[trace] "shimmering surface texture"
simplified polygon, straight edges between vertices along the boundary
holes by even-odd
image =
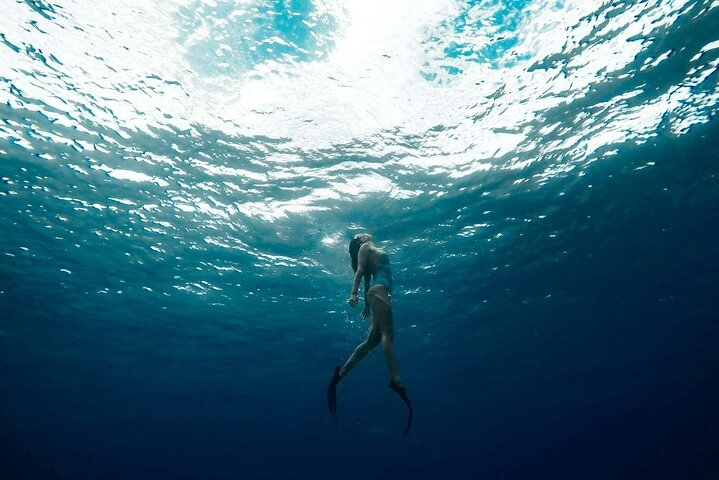
[[[86,1],[0,0],[0,337],[2,478],[615,478],[719,478],[718,227],[719,1],[489,1]],[[323,396],[333,369],[362,338],[366,325],[344,303],[352,280],[345,246],[352,233],[367,229],[375,235],[395,263],[395,316],[398,359],[417,413],[412,434],[402,439],[404,411],[389,389],[381,354],[376,351],[338,387],[340,425],[332,423]]]

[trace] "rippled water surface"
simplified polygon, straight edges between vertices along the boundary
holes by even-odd
[[[719,353],[719,250],[719,129],[719,1],[405,0],[392,1],[248,0],[82,1],[0,0],[0,383],[0,469],[4,478],[593,478],[711,479],[719,477]],[[345,303],[351,280],[347,243],[354,232],[371,231],[394,263],[396,348],[417,417],[410,437],[400,437],[405,412],[389,388],[381,354],[375,351],[339,387],[339,425],[331,421],[323,396],[332,371],[363,337],[367,325]]]

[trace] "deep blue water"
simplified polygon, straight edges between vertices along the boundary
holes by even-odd
[[[63,2],[0,0],[0,479],[277,478],[698,479],[719,479],[719,123],[719,2],[706,0],[581,2],[528,0],[353,2],[267,1]],[[338,424],[331,420],[324,395],[333,370],[365,336],[367,325],[346,304],[352,277],[346,243],[359,231],[370,231],[393,260],[396,354],[416,412],[413,430],[404,438],[405,408],[386,386],[389,378],[380,349],[372,353],[338,386]]]

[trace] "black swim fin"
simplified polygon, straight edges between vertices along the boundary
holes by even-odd
[[[337,422],[336,401],[336,387],[341,378],[339,374],[341,367],[337,366],[335,370],[334,375],[329,384],[327,396],[329,409],[332,415]]]
[[[410,429],[412,423],[413,417],[413,412],[412,408],[411,403],[406,392],[405,388],[396,384],[392,379],[388,386],[398,394],[403,401],[407,406],[409,411],[407,427],[403,434],[405,437]]]

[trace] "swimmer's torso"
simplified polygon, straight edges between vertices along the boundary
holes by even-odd
[[[392,277],[389,256],[381,250],[373,246],[369,246],[367,254],[367,260],[365,268],[372,276],[371,286],[380,285],[385,287],[390,295],[392,291]]]

